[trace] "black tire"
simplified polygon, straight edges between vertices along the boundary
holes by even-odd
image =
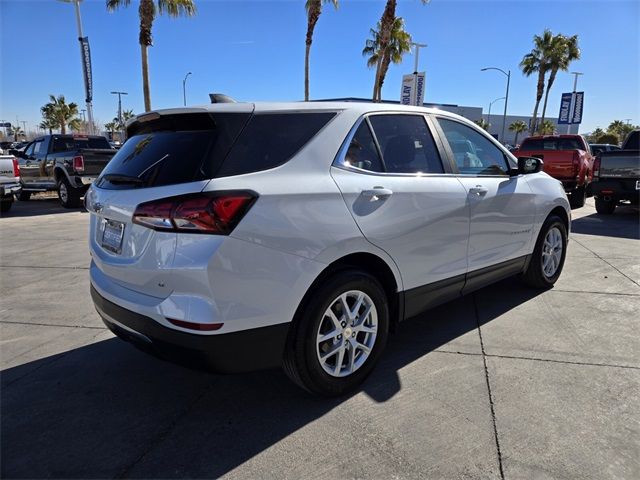
[[[31,195],[32,192],[21,190],[17,197],[19,201],[27,201],[30,199]]]
[[[574,209],[580,208],[584,206],[586,201],[586,188],[584,186],[576,188],[569,197],[569,200],[571,208]]]
[[[0,213],[5,213],[9,211],[10,210],[13,203],[13,198],[12,196],[8,196],[0,199]]]
[[[616,202],[612,200],[604,201],[606,200],[599,198],[601,197],[596,197],[595,202],[595,207],[598,214],[602,214],[607,215],[613,214],[616,208]]]
[[[346,269],[335,273],[325,279],[307,295],[298,309],[290,329],[283,361],[284,370],[291,380],[304,389],[312,393],[325,396],[339,396],[353,390],[361,384],[372,371],[386,345],[389,328],[389,303],[386,293],[376,278],[363,271],[355,269]],[[317,336],[324,318],[324,313],[341,294],[355,289],[366,294],[371,300],[377,313],[378,328],[374,342],[369,355],[361,366],[345,377],[332,376],[324,370],[319,360],[316,348]],[[337,357],[333,362],[337,364]]]
[[[62,177],[58,184],[58,195],[61,205],[65,208],[77,208],[81,206],[81,198],[83,189],[72,187],[66,177]]]
[[[555,215],[550,215],[545,221],[540,231],[533,253],[526,271],[522,274],[522,280],[531,287],[538,288],[547,289],[552,287],[558,279],[562,271],[566,256],[567,246],[567,226],[561,218]],[[560,261],[554,274],[550,276],[545,275],[543,268],[543,251],[545,239],[549,231],[554,228],[557,228],[561,234],[562,244],[562,249]]]

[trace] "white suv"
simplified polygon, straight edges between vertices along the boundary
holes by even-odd
[[[90,212],[91,294],[99,313],[113,333],[160,357],[227,373],[283,365],[290,378],[305,389],[322,395],[339,395],[355,387],[371,372],[386,343],[388,332],[397,322],[506,277],[520,274],[531,286],[550,288],[560,275],[565,257],[570,221],[570,207],[561,184],[541,171],[541,160],[529,158],[516,159],[495,140],[466,119],[438,110],[394,105],[320,102],[314,103],[262,104],[239,103],[157,111],[139,116],[128,126],[128,139],[87,194],[85,203]]]

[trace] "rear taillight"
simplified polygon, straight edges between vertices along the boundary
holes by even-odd
[[[231,192],[222,192],[203,193],[167,198],[139,204],[133,215],[133,222],[140,225],[157,230],[228,235],[243,217],[257,198],[256,193],[244,191]]]
[[[580,156],[578,152],[574,150],[573,154],[572,161],[574,168],[579,166],[580,162]]]
[[[600,163],[601,163],[600,156],[597,156],[594,161],[593,168],[593,177],[599,177]]]
[[[20,177],[20,169],[18,161],[15,157],[12,159],[13,165],[13,173],[14,177]]]
[[[73,167],[75,171],[80,172],[84,172],[85,168],[84,163],[84,159],[82,155],[73,157]]]

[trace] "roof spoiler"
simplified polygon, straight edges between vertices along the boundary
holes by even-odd
[[[209,96],[212,104],[219,103],[237,103],[237,101],[230,97],[224,94],[218,93],[210,93]]]

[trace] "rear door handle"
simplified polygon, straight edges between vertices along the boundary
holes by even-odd
[[[365,197],[369,197],[373,201],[377,200],[381,198],[385,198],[390,197],[393,193],[393,191],[383,187],[377,186],[372,189],[362,191],[362,195]]]
[[[472,194],[479,196],[482,196],[488,193],[488,188],[485,187],[481,185],[476,185],[476,186],[469,189],[469,193]]]

